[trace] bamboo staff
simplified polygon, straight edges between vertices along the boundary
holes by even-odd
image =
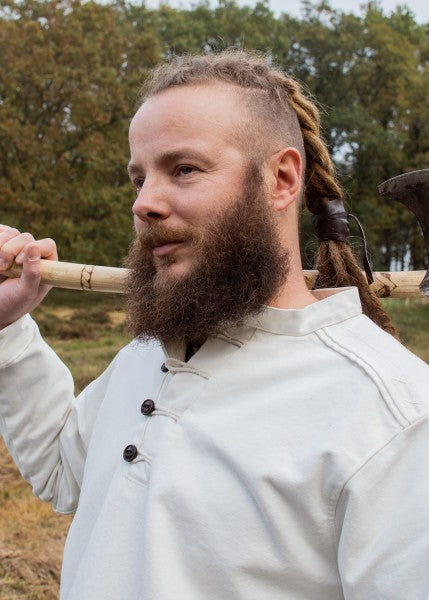
[[[42,283],[62,288],[103,292],[123,293],[128,270],[122,268],[106,267],[45,260],[41,260],[42,270]],[[400,271],[396,272],[373,272],[374,282],[371,287],[378,297],[407,298],[414,297],[425,298],[424,293],[418,288],[425,275],[424,271]],[[304,271],[304,275],[308,288],[313,286],[317,276],[317,271]],[[11,277],[18,277],[22,270],[21,266],[16,265],[0,275]]]

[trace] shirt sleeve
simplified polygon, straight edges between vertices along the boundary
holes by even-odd
[[[42,338],[35,322],[27,315],[0,331],[0,431],[22,475],[31,485],[35,494],[43,500],[52,502],[56,511],[66,513],[73,512],[77,506],[88,444],[92,429],[103,394],[103,383],[108,376],[106,372],[75,399],[73,380],[69,370]]]
[[[339,542],[338,549],[338,564],[345,600],[390,600],[402,598],[409,600],[427,600],[429,596],[429,417],[425,416],[401,431],[358,470],[345,486],[337,506],[336,521]]]

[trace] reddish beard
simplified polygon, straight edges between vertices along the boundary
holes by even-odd
[[[126,264],[130,271],[127,286],[127,320],[129,329],[137,337],[144,340],[155,338],[165,341],[178,338],[202,342],[210,335],[215,335],[230,326],[242,324],[246,317],[257,314],[266,302],[275,297],[281,285],[286,281],[289,270],[288,252],[281,248],[277,227],[269,208],[261,173],[255,166],[249,165],[244,179],[246,183],[242,195],[227,209],[211,221],[205,229],[187,227],[180,230],[171,231],[160,222],[153,222],[145,233],[137,236],[130,249]],[[164,267],[176,260],[174,252],[164,257],[158,269],[154,263],[152,248],[168,241],[184,241],[192,247],[194,265],[187,274],[181,277],[172,277]]]

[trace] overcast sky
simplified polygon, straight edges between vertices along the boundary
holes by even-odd
[[[397,0],[381,0],[379,3],[385,13],[389,14],[393,10],[399,5],[403,6],[406,5],[413,12],[415,17],[418,22],[423,23],[429,22],[429,0],[409,0],[406,2],[401,2]],[[300,0],[270,0],[270,5],[275,12],[287,12],[300,17],[300,8],[301,4]],[[345,12],[354,12],[359,14],[362,3],[355,0],[331,0],[330,3],[333,8],[341,10]],[[243,2],[243,4],[252,4],[252,3]]]
[[[410,8],[419,23],[429,23],[429,0],[409,0],[406,2],[401,2],[397,0],[380,0],[379,4],[387,15],[398,5],[405,5]],[[269,4],[275,13],[285,12],[297,16],[301,16],[301,0],[270,0]],[[360,10],[361,2],[354,0],[330,0],[330,3],[333,8],[341,10],[345,12],[354,12],[360,15]],[[178,7],[181,6],[188,7],[192,4],[190,0],[169,0],[165,3]],[[251,0],[237,0],[239,4],[252,6],[256,2]],[[148,0],[147,5],[156,8],[159,4],[158,0]],[[212,1],[212,6],[216,3]]]

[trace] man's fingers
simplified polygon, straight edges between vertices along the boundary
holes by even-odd
[[[58,260],[58,256],[56,244],[54,240],[50,238],[47,238],[40,240],[36,243],[39,245],[41,252],[41,257],[48,260]]]
[[[11,227],[3,224],[0,224],[0,233],[8,229],[11,229]]]
[[[27,245],[24,253],[23,270],[20,279],[21,285],[28,291],[31,296],[36,296],[38,292],[41,276],[40,260],[41,256],[40,249],[36,243]]]
[[[0,250],[0,256],[6,260],[11,264],[25,247],[29,242],[34,242],[34,238],[31,234],[26,232],[12,237],[3,243]]]
[[[5,244],[10,240],[14,238],[19,235],[19,231],[15,229],[11,228],[7,228],[0,232],[0,255]]]
[[[2,225],[0,225],[0,284],[4,282],[5,278],[1,276],[2,271],[7,271],[15,263],[24,265],[20,278],[16,282],[16,291],[25,298],[24,305],[29,303],[34,305],[33,300],[39,302],[49,290],[50,286],[40,286],[41,274],[41,270],[40,259],[58,260],[56,245],[52,239],[48,238],[36,241],[32,235],[28,232],[20,233],[17,229]]]
[[[55,242],[49,238],[44,238],[46,239],[39,240],[35,242],[40,250],[41,258],[49,260],[58,260],[58,256]],[[24,258],[25,250],[25,246],[17,255],[15,260],[18,264],[22,264]]]
[[[35,241],[32,235],[28,233],[24,233],[17,235],[10,234],[10,230],[4,233],[7,238],[3,240],[3,244],[0,243],[0,272],[11,267],[14,261],[18,264],[22,264],[23,262],[27,246],[34,243],[39,247],[41,257],[50,260],[58,260],[56,245],[52,239],[47,238],[37,241]]]
[[[41,258],[57,260],[56,244],[50,239],[35,241],[32,235],[28,233],[21,233],[15,229],[0,225],[0,257],[6,265],[4,269],[0,265],[0,329],[13,322],[27,312],[31,312],[41,301],[52,287],[48,285],[41,285]],[[22,263],[23,267],[20,277],[6,280],[2,275],[1,271],[9,268],[13,261]]]
[[[0,234],[0,271],[6,270],[11,266],[16,255],[22,247],[30,241],[35,240],[29,233],[22,234],[16,229],[10,227],[6,228],[4,227]]]

